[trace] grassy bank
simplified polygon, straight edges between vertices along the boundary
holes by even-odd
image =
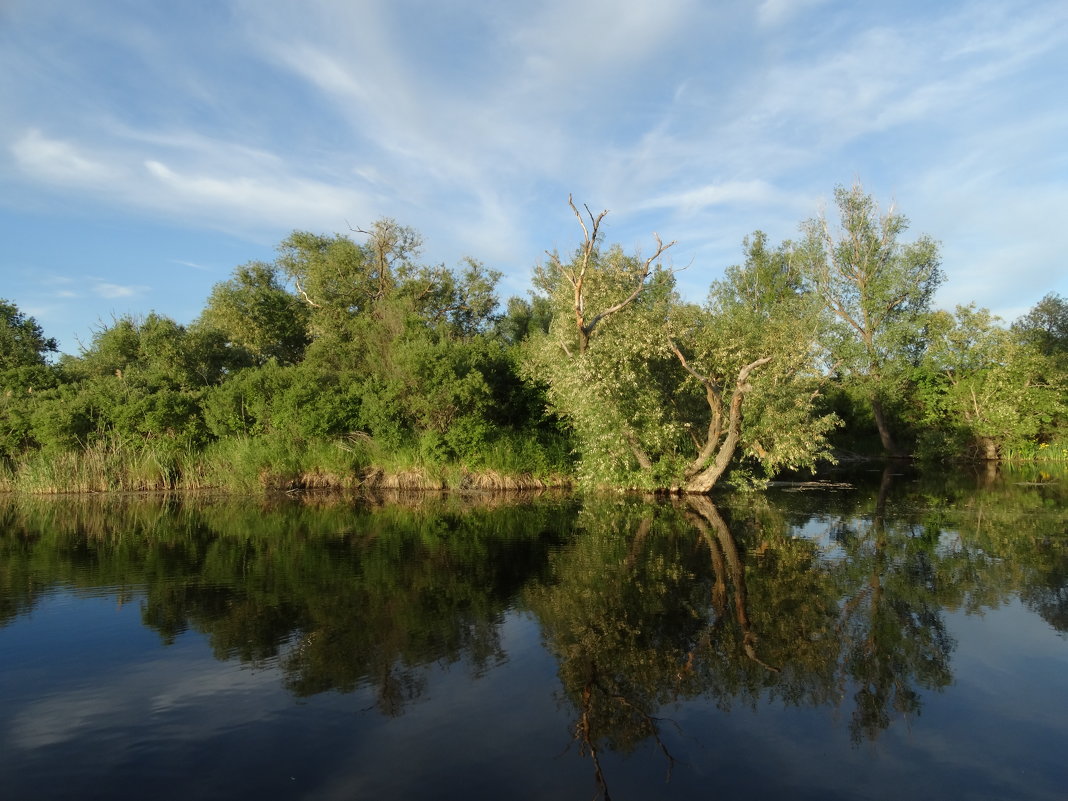
[[[298,442],[234,436],[201,448],[190,448],[162,442],[131,445],[100,440],[81,450],[30,451],[6,463],[0,471],[0,490],[38,494],[210,490],[247,494],[287,490],[373,488],[411,490],[519,490],[566,486],[570,484],[564,465],[567,455],[548,452],[529,442],[501,441],[481,454],[476,464],[453,463],[431,458],[417,449],[385,451],[368,438],[353,437],[332,441],[306,441]]]

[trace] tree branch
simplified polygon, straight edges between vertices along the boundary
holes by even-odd
[[[294,285],[299,294],[301,295],[308,304],[314,308],[322,308],[322,306],[311,299],[306,292],[298,279],[294,279]]]
[[[726,470],[741,438],[742,404],[744,397],[751,389],[748,379],[752,371],[772,361],[772,357],[763,357],[741,368],[737,377],[729,408],[729,416],[726,437],[719,447],[713,464],[690,478],[686,485],[687,492],[708,493]]]

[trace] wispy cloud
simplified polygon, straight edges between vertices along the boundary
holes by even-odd
[[[638,209],[673,208],[690,213],[710,207],[732,204],[744,204],[765,203],[783,195],[780,191],[765,181],[753,180],[751,181],[730,181],[718,184],[708,184],[697,188],[651,198],[637,206]]]
[[[71,141],[51,138],[38,131],[29,131],[11,147],[24,178],[54,187],[101,195],[136,212],[176,215],[199,224],[241,230],[332,224],[339,228],[346,215],[365,219],[371,216],[373,204],[367,194],[335,184],[297,177],[283,169],[275,172],[264,169],[262,154],[227,168],[216,164],[206,165],[218,170],[214,173],[177,167],[156,159],[145,159],[138,164],[136,153],[93,152],[90,147]]]
[[[101,185],[113,178],[114,174],[106,165],[80,151],[77,146],[69,142],[47,138],[38,129],[29,129],[11,145],[11,150],[17,163],[25,172],[47,181],[65,184]]]
[[[213,268],[204,265],[189,261],[177,259],[172,259],[171,263],[187,267],[201,271],[209,271]]]
[[[1068,109],[1055,102],[1068,48],[1068,6],[1062,2],[959,0],[901,10],[823,0],[766,0],[759,4],[706,4],[691,0],[621,5],[610,0],[491,5],[475,0],[428,6],[407,0],[309,0],[298,5],[267,0],[233,0],[222,15],[190,4],[136,4],[108,10],[16,3],[12,22],[22,37],[0,40],[0,125],[1,205],[97,209],[198,232],[210,228],[267,243],[295,228],[337,232],[390,215],[423,231],[433,258],[448,261],[468,253],[509,270],[515,286],[546,248],[571,241],[567,194],[613,211],[609,234],[629,245],[657,230],[680,243],[677,258],[722,266],[736,255],[741,236],[757,227],[788,237],[837,183],[859,178],[885,200],[893,194],[924,229],[947,240],[947,254],[965,254],[958,243],[1001,229],[993,214],[972,207],[965,186],[997,196],[1004,220],[1028,220],[1037,210],[1029,195],[1060,203]],[[1009,223],[988,246],[991,254],[1013,240]],[[1061,234],[1046,232],[1043,240],[1064,251]],[[968,285],[970,265],[950,265]],[[1050,255],[1031,243],[1036,264]],[[992,266],[983,280],[1002,283]]]
[[[797,15],[811,9],[825,4],[828,0],[764,0],[757,9],[757,19],[762,26],[776,26],[781,25],[789,21]]]
[[[102,298],[113,299],[133,297],[147,291],[149,287],[138,285],[124,285],[101,281],[97,281],[92,286],[92,290],[94,294]]]

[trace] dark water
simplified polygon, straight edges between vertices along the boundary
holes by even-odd
[[[478,498],[363,500],[52,499],[0,501],[0,797],[7,799],[694,799],[1065,799],[1068,793],[1068,482],[1032,472],[982,481],[960,476],[948,480],[865,472],[840,477],[856,488],[785,488],[704,502],[555,498],[525,501]]]

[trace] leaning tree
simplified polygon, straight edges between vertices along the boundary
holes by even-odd
[[[545,384],[550,405],[572,425],[578,445],[581,477],[588,483],[707,493],[742,456],[763,464],[768,473],[785,466],[809,466],[824,450],[824,436],[835,420],[813,414],[813,402],[818,392],[813,339],[818,333],[818,309],[805,302],[785,249],[769,252],[762,234],[749,249],[746,267],[733,268],[713,289],[706,305],[684,303],[675,291],[675,272],[658,261],[672,245],[654,235],[656,246],[651,256],[629,255],[617,246],[604,247],[600,226],[607,212],[580,211],[570,198],[568,202],[582,229],[583,240],[569,261],[553,251],[535,273],[535,286],[552,304],[555,313],[547,333],[526,342],[526,375]],[[747,289],[762,284],[764,291],[753,296]],[[776,271],[789,274],[776,284]]]

